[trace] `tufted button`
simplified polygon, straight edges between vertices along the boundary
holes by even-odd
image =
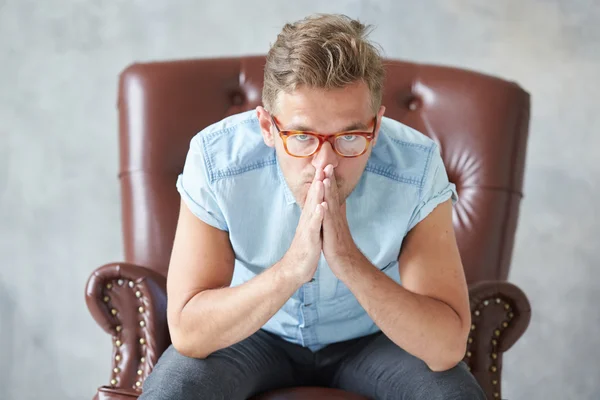
[[[245,96],[240,92],[234,92],[231,99],[233,105],[237,106],[241,106],[244,102],[245,100]]]
[[[414,111],[421,107],[421,100],[415,97],[416,98],[412,98],[408,103],[408,106],[409,110]]]

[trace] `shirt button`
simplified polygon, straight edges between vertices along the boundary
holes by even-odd
[[[305,304],[305,307],[309,307],[313,304],[312,303],[309,303]]]

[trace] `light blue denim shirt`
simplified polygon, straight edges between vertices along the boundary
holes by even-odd
[[[278,262],[290,247],[301,212],[282,174],[274,149],[264,144],[255,110],[229,117],[203,130],[192,139],[183,172],[178,178],[177,188],[190,210],[202,221],[227,232],[236,258],[231,286],[240,285]],[[398,258],[403,239],[410,230],[439,204],[449,199],[457,200],[454,184],[449,182],[437,144],[419,132],[389,118],[383,118],[379,136],[358,184],[346,201],[347,217],[352,236],[359,249],[374,265],[400,284]],[[315,351],[331,343],[347,340],[377,332],[378,328],[347,287],[332,272],[322,254],[313,281],[303,285],[262,328],[287,340]]]

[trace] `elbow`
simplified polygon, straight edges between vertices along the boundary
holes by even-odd
[[[203,359],[209,356],[211,352],[207,350],[207,345],[198,339],[205,335],[196,335],[189,332],[181,326],[181,314],[168,313],[168,322],[170,337],[172,346],[178,353],[186,357],[192,358]]]
[[[442,372],[447,371],[457,366],[460,361],[446,360],[438,360],[431,362],[427,363],[428,366],[431,371],[436,372]]]
[[[445,343],[438,353],[430,360],[425,362],[433,372],[444,372],[456,367],[464,358],[467,350],[467,339],[470,331],[471,323],[470,314],[467,314],[465,318],[462,319],[460,331],[455,334],[448,337],[449,341]]]
[[[178,339],[177,340],[173,338],[172,343],[175,350],[180,354],[184,356],[189,358],[204,359],[208,357],[210,353],[202,350],[199,346],[195,346],[190,343],[184,340]]]
[[[466,340],[465,343],[458,343],[448,348],[440,354],[434,359],[425,362],[430,370],[434,372],[442,372],[447,371],[457,366],[463,359],[465,355],[466,351]]]
[[[171,333],[171,341],[174,349],[180,354],[186,357],[200,359],[204,359],[208,357],[212,352],[207,350],[207,346],[205,346],[197,340],[191,340],[190,336],[178,331],[174,329]]]

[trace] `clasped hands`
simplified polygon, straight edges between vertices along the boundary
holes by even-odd
[[[323,169],[317,169],[313,180],[307,194],[294,239],[286,256],[296,265],[301,279],[305,282],[311,279],[316,269],[320,255],[322,251],[332,272],[339,278],[343,268],[351,258],[357,255],[359,251],[351,235],[346,215],[346,208],[345,199],[341,199],[335,175],[333,166],[329,164]]]

